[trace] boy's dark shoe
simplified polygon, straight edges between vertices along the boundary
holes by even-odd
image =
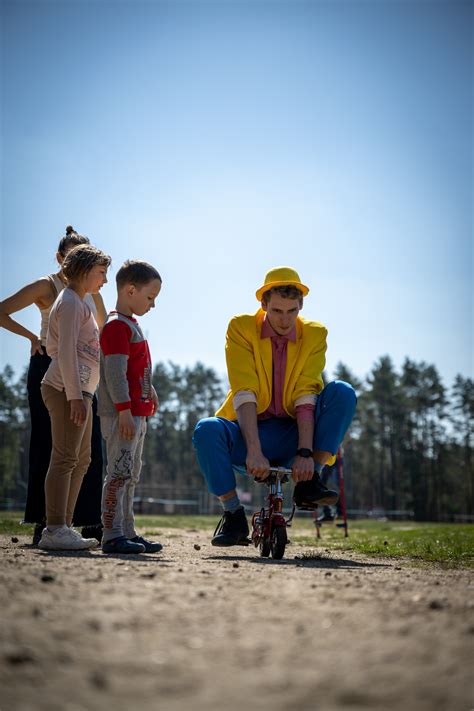
[[[163,547],[161,543],[149,541],[140,536],[137,536],[129,540],[135,543],[139,543],[145,547],[145,553],[155,553],[161,551]]]
[[[96,526],[84,526],[81,530],[81,534],[83,538],[96,538],[100,544],[102,542],[103,526],[100,524]]]
[[[131,541],[124,536],[120,536],[103,543],[102,548],[103,553],[128,554],[137,554],[145,552],[145,547],[143,544]]]
[[[244,509],[242,507],[233,512],[226,511],[217,526],[211,542],[212,546],[222,546],[220,547],[239,545],[248,545],[249,528]]]
[[[316,471],[311,480],[297,483],[294,490],[293,499],[298,509],[313,510],[319,505],[333,505],[337,503],[339,496],[337,492],[329,489],[322,484],[319,474]]]

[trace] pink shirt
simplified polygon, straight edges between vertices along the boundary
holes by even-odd
[[[71,288],[65,288],[59,295],[53,305],[50,314],[46,348],[52,360],[42,382],[66,393],[67,400],[82,399],[83,393],[94,394],[99,380],[99,329],[89,306]]]
[[[267,410],[258,416],[258,419],[267,419],[273,417],[288,417],[283,407],[283,392],[287,359],[287,349],[288,341],[296,342],[296,327],[286,336],[282,336],[276,333],[270,324],[269,320],[265,317],[262,325],[261,338],[271,338],[273,363],[272,374],[272,400]],[[296,414],[298,420],[312,420],[314,416],[314,405],[308,404],[296,405]]]

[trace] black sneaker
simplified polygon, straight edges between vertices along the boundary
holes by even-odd
[[[100,524],[95,526],[86,526],[81,528],[81,534],[83,538],[96,538],[100,544],[102,542],[103,526]]]
[[[241,507],[234,512],[225,511],[223,516],[217,526],[211,542],[212,546],[219,546],[223,547],[237,545],[248,545],[249,528],[244,509]]]
[[[319,474],[316,471],[311,480],[297,483],[294,490],[293,499],[297,507],[304,510],[314,510],[318,504],[330,506],[337,503],[339,496],[337,492],[329,489],[322,484]]]
[[[135,543],[139,543],[145,546],[145,553],[155,553],[161,551],[163,547],[159,542],[155,542],[149,541],[140,536],[135,537],[128,540],[130,540]]]

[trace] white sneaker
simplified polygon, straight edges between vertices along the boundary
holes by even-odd
[[[82,543],[87,542],[88,544],[87,548],[94,548],[99,546],[99,541],[95,538],[84,538],[76,529],[71,526],[69,529],[70,533],[75,536],[77,540],[81,541]]]
[[[38,547],[44,550],[87,550],[98,546],[98,541],[95,539],[85,539],[75,530],[65,525],[51,531],[46,528],[43,529],[41,539],[38,544]]]

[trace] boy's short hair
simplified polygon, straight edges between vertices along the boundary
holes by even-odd
[[[67,254],[62,265],[62,270],[66,278],[70,281],[74,281],[87,275],[95,265],[107,267],[111,264],[111,257],[95,247],[89,244],[81,244],[72,248]]]
[[[262,301],[266,304],[268,303],[273,293],[277,294],[283,298],[292,299],[298,299],[300,303],[300,307],[302,306],[303,298],[303,294],[301,290],[296,287],[292,285],[281,286],[273,287],[263,293],[262,297]]]
[[[161,277],[158,271],[150,264],[141,260],[127,260],[120,268],[116,275],[116,282],[118,290],[128,284],[132,284],[138,287],[143,286],[156,279],[157,279],[162,283]]]

